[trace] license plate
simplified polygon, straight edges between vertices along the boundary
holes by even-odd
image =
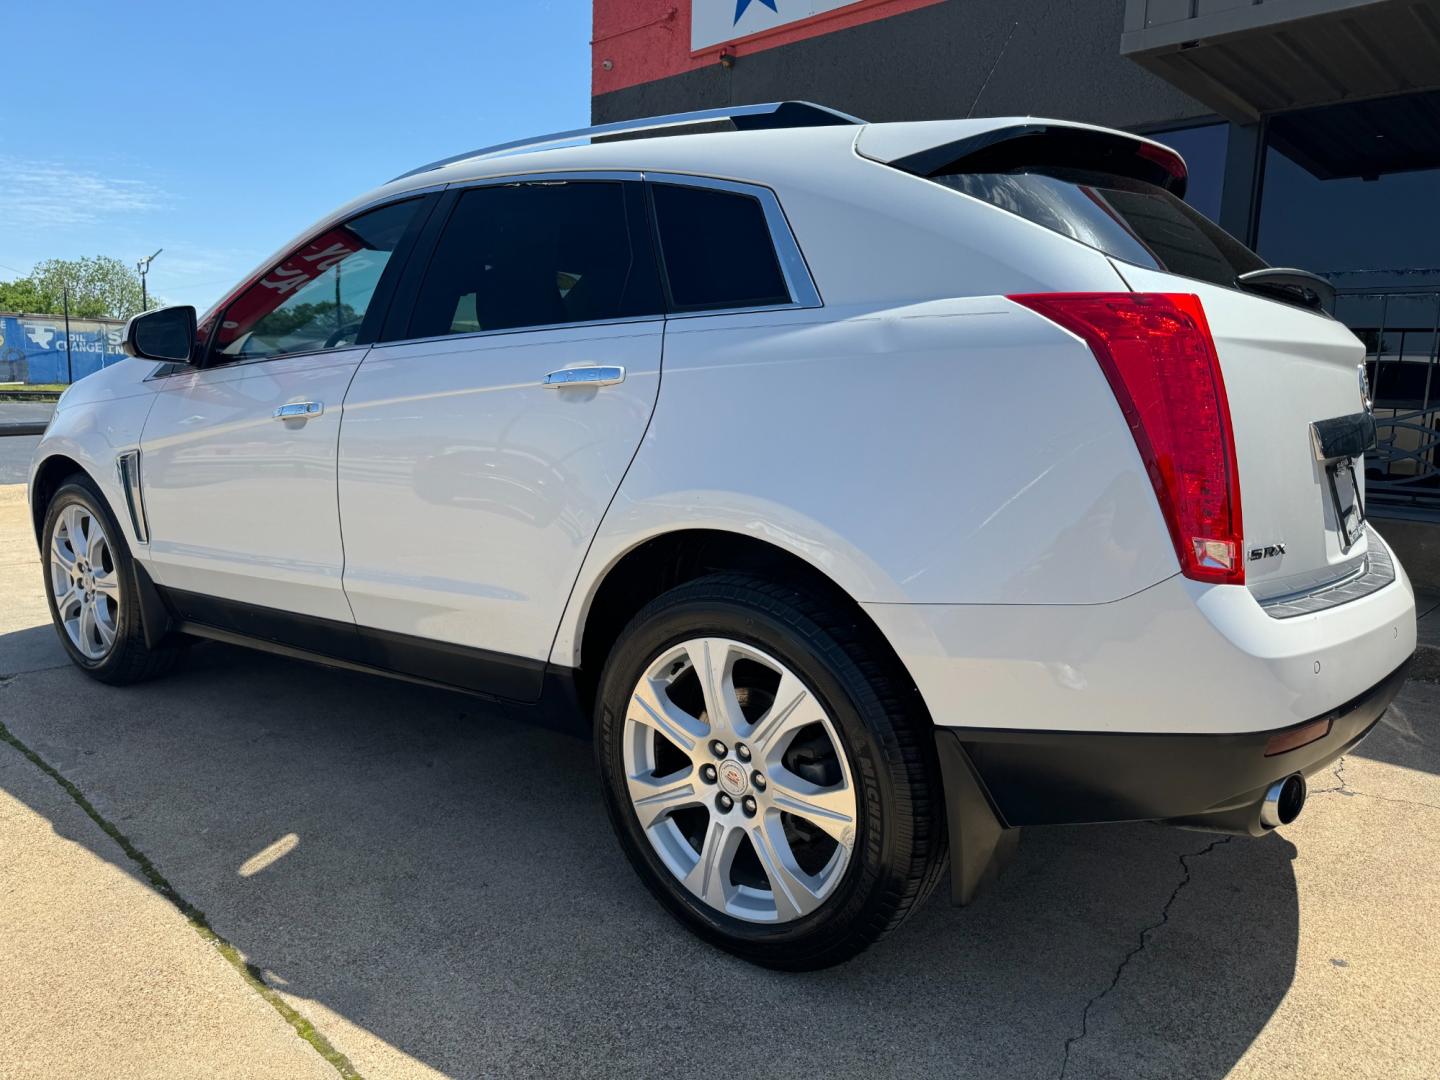
[[[1343,549],[1347,551],[1357,543],[1364,531],[1365,513],[1355,469],[1355,459],[1347,458],[1326,465],[1326,470],[1331,501],[1337,519]]]

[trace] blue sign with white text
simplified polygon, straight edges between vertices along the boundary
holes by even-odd
[[[64,317],[0,314],[0,383],[44,384],[65,383],[77,380],[123,358],[123,322],[111,320],[70,319],[68,339]]]

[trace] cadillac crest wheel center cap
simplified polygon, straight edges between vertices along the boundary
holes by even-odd
[[[749,785],[748,778],[748,770],[739,761],[728,759],[719,766],[718,773],[719,784],[723,791],[733,798],[738,799],[746,793]]]

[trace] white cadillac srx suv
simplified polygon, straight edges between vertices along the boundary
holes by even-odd
[[[202,318],[185,306],[138,315],[127,329],[127,358],[65,393],[33,464],[29,495],[55,624],[73,662],[99,681],[127,684],[162,673],[194,638],[215,639],[588,718],[607,804],[624,853],[663,905],[707,940],[758,963],[795,970],[849,958],[905,919],[949,870],[952,899],[964,904],[1030,825],[1148,820],[1259,835],[1300,813],[1306,780],[1364,737],[1395,695],[1416,642],[1413,593],[1403,570],[1364,516],[1362,456],[1374,439],[1361,342],[1326,312],[1327,282],[1262,260],[1182,202],[1187,169],[1173,150],[1122,132],[1031,118],[870,125],[812,104],[780,103],[619,124],[461,155],[401,176],[333,214],[272,258]]]

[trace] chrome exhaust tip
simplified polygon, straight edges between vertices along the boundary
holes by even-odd
[[[1300,814],[1306,801],[1307,787],[1304,777],[1297,773],[1276,782],[1269,787],[1261,804],[1259,817],[1261,828],[1268,830],[1292,823]]]

